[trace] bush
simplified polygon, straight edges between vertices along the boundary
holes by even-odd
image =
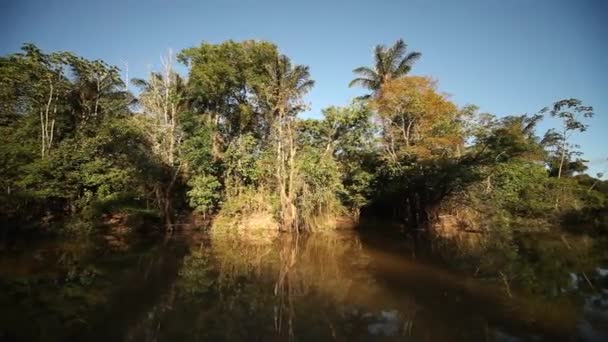
[[[217,207],[221,197],[220,192],[221,184],[215,176],[209,175],[198,175],[193,177],[188,181],[188,185],[192,188],[187,193],[189,200],[189,205],[197,212],[205,216],[214,211]]]

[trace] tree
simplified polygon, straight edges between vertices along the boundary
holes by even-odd
[[[533,162],[542,162],[544,152],[538,138],[535,134],[535,128],[542,118],[542,115],[519,115],[517,116],[508,116],[493,122],[484,130],[478,133],[478,137],[473,147],[478,163],[493,164],[503,162],[507,162],[515,158],[523,159]]]
[[[220,176],[220,166],[218,160],[214,155],[213,150],[213,128],[205,118],[187,111],[180,116],[180,121],[181,129],[184,134],[184,139],[179,152],[180,162],[183,166],[183,172],[190,190],[186,192],[190,207],[205,217],[216,209],[222,197],[222,186]]]
[[[357,85],[369,89],[375,94],[379,91],[386,82],[402,77],[409,73],[412,67],[413,63],[421,57],[421,53],[417,52],[413,52],[407,53],[407,46],[402,39],[398,39],[392,47],[388,48],[383,45],[377,45],[374,50],[374,55],[375,63],[373,68],[363,66],[355,69],[352,71],[359,76],[350,82],[349,87]]]
[[[370,187],[373,177],[373,168],[371,164],[375,158],[375,147],[374,142],[375,126],[371,121],[372,113],[368,106],[360,101],[356,101],[348,107],[330,107],[323,110],[323,120],[309,119],[298,122],[298,145],[300,149],[305,149],[322,157],[310,166],[310,170],[316,170],[318,174],[325,170],[332,170],[331,165],[337,163],[336,171],[340,179],[340,185],[328,189],[339,197],[342,203],[349,209],[352,216],[357,220],[361,208],[368,203],[371,191]],[[330,172],[325,172],[326,178],[331,180]]]
[[[161,73],[151,73],[148,81],[137,79],[132,81],[143,90],[138,101],[143,107],[145,117],[142,123],[149,136],[149,140],[155,153],[166,166],[167,181],[159,183],[155,190],[160,205],[168,225],[171,225],[173,194],[173,189],[177,180],[182,167],[181,160],[177,155],[181,143],[183,139],[178,120],[179,114],[187,109],[185,82],[173,69],[173,59],[171,52],[162,60],[163,69]]]
[[[48,54],[31,44],[25,44],[22,48],[23,52],[2,58],[0,69],[3,76],[2,93],[2,121],[13,122],[18,119],[33,119],[32,113],[35,112],[38,123],[40,140],[40,155],[45,158],[61,139],[71,137],[86,126],[93,132],[105,115],[118,115],[128,112],[128,105],[132,97],[124,89],[124,85],[120,78],[118,69],[99,60],[91,61],[66,52],[55,52]]]
[[[120,76],[120,71],[116,66],[111,66],[100,60],[90,61],[80,57],[75,56],[71,56],[69,62],[74,76],[72,89],[69,95],[74,114],[72,118],[72,125],[74,125],[74,129],[86,129],[94,130],[97,125],[102,122],[105,116],[113,116],[122,115],[128,112],[128,107],[133,101],[133,97],[126,91],[126,85],[122,80]]]
[[[308,66],[292,65],[288,57],[279,55],[272,63],[267,65],[267,71],[270,77],[270,81],[263,93],[263,100],[266,108],[273,118],[274,140],[276,151],[276,178],[281,208],[281,228],[293,231],[298,229],[298,216],[295,202],[297,190],[295,182],[297,170],[295,160],[296,156],[295,115],[304,108],[302,97],[314,86],[314,81],[310,79]]]
[[[578,147],[571,144],[569,141],[573,134],[577,132],[584,132],[590,127],[581,120],[593,117],[593,107],[589,106],[584,106],[580,100],[572,98],[555,102],[551,108],[547,107],[543,108],[539,113],[543,114],[548,112],[550,116],[561,120],[562,124],[561,130],[552,129],[547,132],[543,140],[544,145],[553,148],[554,158],[557,157],[557,179],[561,178],[566,163],[573,154],[572,148]],[[576,163],[571,167],[576,168],[581,163]]]
[[[22,49],[25,54],[17,54],[18,58],[22,58],[30,82],[26,91],[30,101],[29,105],[31,109],[38,111],[40,122],[41,150],[41,157],[46,157],[51,149],[55,140],[55,135],[56,129],[55,125],[63,107],[69,87],[64,71],[67,63],[67,58],[72,56],[66,53],[59,53],[45,54],[33,44],[25,44]]]
[[[371,122],[371,112],[367,106],[361,103],[355,102],[351,106],[345,107],[336,107],[332,106],[322,110],[323,120],[303,120],[300,124],[300,128],[299,132],[302,139],[307,140],[302,142],[313,146],[318,144],[323,147],[323,153],[339,158],[345,154],[354,153],[359,150],[368,148],[372,138],[373,130],[373,126]]]
[[[214,148],[219,154],[223,153],[233,139],[237,139],[241,134],[252,133],[261,142],[266,141],[270,133],[272,122],[268,112],[263,108],[263,104],[259,101],[261,93],[270,81],[270,76],[266,69],[266,65],[273,63],[278,57],[278,48],[270,42],[249,40],[241,42],[235,42],[230,40],[219,44],[204,43],[198,46],[183,50],[177,58],[189,68],[188,87],[189,108],[192,112],[209,117],[215,128],[214,139]]]
[[[464,141],[460,126],[459,114],[461,113],[453,103],[449,101],[445,95],[436,91],[436,83],[428,77],[406,77],[386,82],[371,103],[372,108],[376,110],[382,131],[382,141],[385,154],[389,160],[394,162],[403,157],[416,155],[424,157],[450,155],[462,148]]]
[[[124,125],[123,129],[128,132],[132,123],[127,121],[132,96],[125,91],[123,82],[118,78],[119,70],[99,60],[91,61],[67,52],[46,53],[31,44],[25,44],[20,52],[0,58],[0,73],[3,79],[0,86],[3,147],[0,151],[2,186],[10,203],[3,211],[18,221],[22,213],[25,221],[38,215],[47,216],[46,211],[51,212],[53,217],[60,217],[64,214],[77,215],[94,204],[109,199],[108,194],[124,194],[130,192],[135,173],[120,172],[120,167],[129,168],[125,165],[113,168],[112,156],[116,162],[120,155],[112,144],[103,142],[110,125]],[[126,146],[136,144],[127,140],[140,137],[133,132],[123,135],[119,132],[113,132],[116,142],[123,136],[127,137],[122,141]],[[135,153],[128,158],[137,159]]]
[[[181,134],[179,131],[178,116],[180,112],[186,110],[186,98],[185,83],[179,74],[173,70],[173,58],[170,52],[162,61],[163,69],[160,73],[152,72],[148,81],[134,78],[133,83],[143,89],[138,102],[142,105],[144,113],[150,120],[152,124],[152,128],[150,131],[151,139],[158,154],[169,165],[173,166],[176,161],[176,156],[181,138]]]

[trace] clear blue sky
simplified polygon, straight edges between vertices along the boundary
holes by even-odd
[[[412,50],[423,52],[423,57],[414,67],[413,74],[431,76],[438,80],[440,90],[451,94],[453,100],[460,105],[471,103],[500,116],[512,114],[533,113],[559,99],[574,96],[595,107],[596,116],[591,122],[591,130],[576,138],[591,163],[591,173],[608,169],[608,135],[608,0],[563,0],[395,1],[330,1],[304,1],[224,0],[202,1],[157,0],[147,1],[112,0],[100,1],[72,0],[1,0],[0,5],[0,54],[16,52],[23,42],[33,42],[45,50],[68,50],[89,58],[99,58],[119,66],[127,60],[131,77],[144,77],[149,67],[159,65],[159,56],[170,47],[175,51],[198,44],[202,41],[219,42],[225,40],[262,39],[272,41],[297,63],[309,65],[317,85],[308,97],[313,109],[304,115],[316,117],[325,106],[346,104],[362,90],[347,88],[354,67],[371,64],[373,45],[380,43],[389,44],[402,37]],[[540,126],[541,134],[554,122],[546,121]]]

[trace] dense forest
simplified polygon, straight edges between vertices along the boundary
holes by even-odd
[[[56,237],[73,242],[127,228],[139,234],[153,233],[169,235],[188,226],[216,232],[263,231],[291,237],[346,227],[385,227],[391,236],[431,249],[433,254],[475,276],[483,275],[497,280],[511,296],[511,283],[545,292],[541,277],[565,265],[589,262],[588,239],[603,240],[608,232],[608,184],[601,173],[591,176],[573,136],[583,134],[593,122],[594,108],[575,98],[559,99],[529,113],[497,117],[473,105],[459,106],[440,90],[438,81],[428,76],[409,75],[422,53],[409,51],[403,40],[375,47],[370,65],[354,68],[354,78],[348,86],[365,88],[367,95],[352,99],[351,105],[326,107],[317,120],[298,116],[309,108],[305,95],[315,85],[307,66],[294,63],[271,42],[250,40],[239,42],[205,43],[163,56],[161,67],[143,79],[126,79],[128,73],[101,60],[89,60],[69,52],[46,52],[29,43],[19,52],[0,57],[0,239],[5,247],[15,240]],[[196,252],[186,259],[185,281],[206,269]],[[559,247],[535,244],[543,236],[556,237]],[[559,125],[542,133],[537,127],[544,118]],[[245,259],[242,245],[225,249]],[[178,63],[187,68],[187,74],[178,73]],[[311,247],[310,258],[315,259],[315,247]],[[565,259],[555,263],[555,254]],[[591,289],[592,281],[583,273]]]
[[[321,119],[301,119],[297,115],[306,109],[305,95],[314,84],[307,66],[294,64],[274,44],[262,41],[206,43],[164,57],[161,70],[151,72],[147,79],[124,80],[119,69],[99,60],[91,61],[67,52],[46,53],[27,43],[21,52],[1,57],[1,112],[2,236],[30,231],[85,234],[115,221],[150,223],[161,229],[172,229],[174,224],[194,217],[229,228],[256,226],[294,232],[331,228],[344,218],[379,217],[401,223],[403,231],[424,232],[431,236],[455,236],[461,231],[479,234],[483,241],[509,240],[513,233],[567,229],[588,234],[604,234],[608,226],[608,182],[583,173],[587,167],[571,137],[586,131],[594,110],[577,99],[562,99],[533,114],[499,117],[481,112],[473,105],[459,107],[437,89],[437,81],[427,76],[407,76],[422,53],[409,51],[401,39],[390,46],[376,45],[373,64],[353,69],[356,77],[349,85],[367,88],[370,94],[353,100],[350,106],[324,108]],[[535,126],[545,117],[557,118],[561,125],[540,135]],[[175,71],[177,61],[189,68],[187,77]],[[129,91],[129,80],[138,91]]]

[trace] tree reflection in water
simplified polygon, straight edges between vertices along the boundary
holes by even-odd
[[[351,231],[323,232],[312,234],[291,235],[267,231],[232,231],[203,233],[183,260],[176,279],[158,302],[133,324],[128,335],[131,341],[181,340],[196,341],[217,340],[232,341],[339,340],[408,340],[445,341],[496,340],[520,337],[525,339],[544,338],[573,338],[577,336],[599,336],[597,318],[586,329],[583,307],[565,293],[563,298],[546,299],[513,289],[513,297],[507,296],[502,286],[467,277],[435,264],[404,256],[410,254],[394,250],[386,239],[376,243]],[[586,306],[602,313],[595,301]]]
[[[398,340],[400,335],[411,330],[410,320],[404,318],[413,317],[416,305],[411,305],[412,311],[408,314],[393,308],[387,309],[377,300],[381,292],[371,275],[364,271],[370,262],[361,247],[361,243],[354,234],[330,232],[294,235],[269,232],[233,233],[212,233],[185,257],[178,278],[161,302],[142,316],[142,320],[131,329],[129,340],[282,340],[309,339],[347,339],[358,336],[384,335]]]

